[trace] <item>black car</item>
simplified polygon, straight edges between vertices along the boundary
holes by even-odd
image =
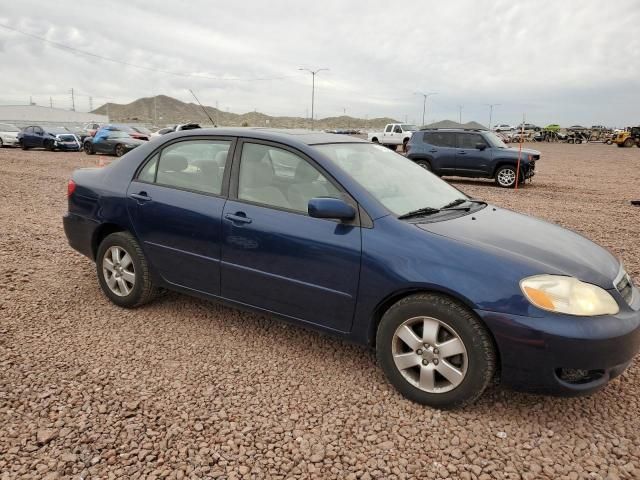
[[[540,152],[532,149],[522,149],[522,153],[516,148],[510,148],[494,133],[484,130],[448,129],[426,129],[413,134],[407,146],[407,157],[423,167],[440,176],[455,176],[477,178],[493,178],[500,187],[508,188],[516,186],[516,179],[519,174],[518,184],[534,176],[536,162],[540,157]]]
[[[126,132],[119,130],[111,130],[106,137],[87,137],[83,144],[83,148],[86,154],[91,155],[91,154],[100,153],[115,155],[119,157],[131,150],[148,142],[146,141],[133,138]]]
[[[28,126],[18,133],[18,141],[22,149],[26,150],[32,148],[43,148],[50,151],[58,150],[65,151],[77,151],[81,150],[81,144],[78,138],[72,133],[65,128],[59,127]]]

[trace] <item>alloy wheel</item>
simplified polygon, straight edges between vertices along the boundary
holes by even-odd
[[[466,375],[468,364],[468,356],[466,348],[460,336],[449,326],[436,318],[420,316],[408,319],[397,328],[392,339],[392,353],[395,366],[406,380],[415,387],[427,393],[444,393],[452,390],[461,384]]]
[[[510,186],[515,183],[516,175],[515,171],[511,169],[502,169],[498,174],[498,182],[503,186]]]
[[[122,297],[130,294],[135,285],[136,279],[135,270],[131,256],[121,247],[117,246],[112,246],[104,254],[102,263],[104,279],[109,289],[115,294]]]

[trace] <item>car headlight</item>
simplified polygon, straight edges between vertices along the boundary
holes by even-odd
[[[590,316],[612,314],[616,314],[620,311],[618,305],[612,296],[605,290],[595,285],[589,284],[572,277],[552,275],[538,275],[523,279],[520,283],[520,287],[526,298],[535,306],[544,310],[560,313],[583,316]]]

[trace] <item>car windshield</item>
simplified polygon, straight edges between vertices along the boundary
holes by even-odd
[[[402,215],[428,207],[439,209],[457,199],[467,197],[461,192],[413,162],[383,146],[364,143],[338,143],[313,146],[314,148],[329,157],[333,162],[347,173],[390,211],[397,215]]]
[[[418,130],[416,126],[415,125],[407,124],[402,124],[401,126],[404,132],[405,131],[416,131]]]
[[[0,131],[7,132],[19,132],[20,130],[16,127],[12,125],[8,124],[0,124]]]
[[[485,137],[489,140],[493,147],[500,148],[508,148],[508,147],[505,143],[499,136],[492,132],[485,132]]]

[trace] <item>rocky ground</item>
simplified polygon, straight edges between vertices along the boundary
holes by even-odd
[[[66,208],[66,182],[73,168],[95,165],[97,158],[82,154],[2,149],[0,153],[0,478],[93,478],[97,479],[266,478],[406,479],[410,478],[513,479],[597,479],[640,478],[640,359],[604,390],[588,398],[560,399],[515,393],[496,385],[475,404],[461,411],[439,412],[406,401],[387,383],[369,350],[262,317],[173,293],[139,310],[127,311],[110,304],[100,292],[92,263],[67,247],[60,219]],[[488,181],[453,181],[459,188],[474,196],[569,227],[592,238],[619,255],[636,281],[640,281],[640,207],[629,206],[629,199],[640,199],[640,149],[619,149],[612,145],[544,145],[534,182],[517,191],[499,189]]]

